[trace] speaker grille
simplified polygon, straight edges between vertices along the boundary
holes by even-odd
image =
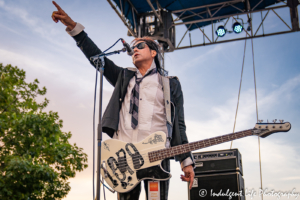
[[[198,199],[205,200],[213,199],[224,200],[228,200],[230,195],[232,200],[244,200],[245,198],[244,187],[244,182],[243,177],[239,174],[241,173],[235,172],[237,173],[223,173],[207,175],[199,175],[195,176],[195,178],[198,184],[189,191],[189,200],[200,200]],[[205,193],[206,190],[206,195],[204,195]]]

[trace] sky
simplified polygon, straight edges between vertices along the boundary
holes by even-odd
[[[72,135],[70,142],[82,147],[89,157],[88,163],[89,167],[70,180],[71,190],[65,200],[93,199],[92,189],[93,121],[93,101],[95,81],[95,71],[78,47],[73,39],[66,32],[63,24],[52,22],[51,15],[55,8],[50,1],[16,0],[12,1],[0,0],[0,63],[18,66],[26,71],[26,80],[31,83],[36,77],[40,82],[40,87],[44,86],[48,89],[45,97],[51,101],[45,111],[56,111],[64,122],[63,131],[71,131]],[[278,191],[289,191],[294,190],[300,192],[299,148],[300,92],[300,64],[298,48],[300,44],[300,32],[253,39],[256,76],[258,107],[258,116],[265,121],[276,119],[284,119],[292,124],[292,128],[289,132],[273,134],[260,140],[263,189]],[[187,128],[187,135],[190,142],[226,134],[232,132],[234,123],[243,58],[244,41],[233,42],[181,50],[165,54],[165,67],[171,76],[178,76],[182,87],[184,98],[185,120]],[[85,30],[98,47],[103,50],[110,46],[121,37],[130,42],[133,38],[127,36],[127,29],[106,0],[79,1],[56,0],[57,2],[74,21],[79,22],[85,26]],[[251,41],[247,40],[245,61],[240,100],[235,131],[240,131],[254,127],[256,120],[256,111]],[[244,170],[245,189],[259,191],[260,181],[258,139],[256,135],[233,141],[233,148],[238,148],[241,153]],[[181,181],[179,177],[182,173],[178,162],[171,161],[171,168],[172,177],[170,181],[169,199],[175,200],[188,199],[187,183]],[[133,67],[131,59],[126,53],[109,57],[118,65],[124,67]],[[266,22],[266,32],[284,27],[283,23],[277,20],[273,12]],[[104,97],[103,108],[105,108],[114,88],[105,80],[104,85]],[[230,142],[211,147],[194,152],[229,149]],[[179,27],[176,31],[176,40],[179,41],[185,30]],[[192,38],[199,40],[200,35],[196,30],[191,32]],[[279,14],[290,23],[288,14],[280,10]],[[116,195],[106,191],[107,199],[116,199]],[[273,196],[264,196],[264,199],[277,199]],[[123,48],[119,42],[114,50]],[[140,199],[144,199],[145,194],[143,190]],[[187,37],[182,44],[189,44]],[[109,139],[105,133],[102,140]],[[251,199],[260,199],[258,194]],[[231,34],[227,37],[235,37]]]

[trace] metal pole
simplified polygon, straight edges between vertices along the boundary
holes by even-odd
[[[213,20],[211,24],[212,26],[212,41],[214,41],[214,33]]]
[[[96,194],[97,194],[96,197],[97,200],[100,200],[100,174],[101,166],[100,168],[101,162],[101,151],[102,133],[102,108],[103,90],[103,81],[104,67],[105,63],[104,61],[104,57],[103,55],[100,59],[101,59],[100,70],[100,87],[99,92],[100,90],[99,105],[99,116],[97,136],[97,144],[98,149],[97,154],[97,177]],[[97,65],[99,64],[99,60],[97,61]]]

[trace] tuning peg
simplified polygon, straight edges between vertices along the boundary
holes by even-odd
[[[273,123],[276,123],[277,119],[275,119],[274,118]]]
[[[282,122],[283,124],[284,120],[279,120],[281,124]]]

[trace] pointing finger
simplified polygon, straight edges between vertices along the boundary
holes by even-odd
[[[54,1],[52,1],[52,2],[58,10],[58,11],[62,11],[61,7]]]

